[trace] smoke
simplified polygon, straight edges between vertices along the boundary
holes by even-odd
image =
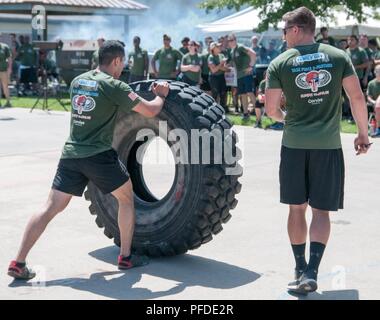
[[[187,36],[194,40],[201,41],[205,36],[196,26],[200,24],[216,20],[231,13],[230,11],[216,12],[206,14],[205,10],[199,9],[198,4],[202,1],[198,0],[162,0],[158,1],[150,0],[141,0],[140,2],[145,4],[151,8],[144,15],[130,18],[130,30],[128,44],[132,42],[133,36],[137,35],[141,37],[142,41],[142,46],[150,52],[162,47],[162,35],[167,34],[171,36],[172,40],[172,46],[177,48],[181,46],[181,41],[183,37]]]
[[[124,41],[127,46],[127,52],[132,46],[132,40],[135,35],[140,36],[142,41],[140,45],[151,53],[162,47],[162,35],[167,34],[171,36],[172,40],[172,46],[178,49],[181,45],[181,39],[186,36],[198,41],[202,41],[205,35],[195,27],[200,24],[216,20],[232,13],[228,10],[206,14],[205,10],[199,8],[198,5],[202,0],[140,0],[139,2],[147,5],[150,8],[142,14],[129,17],[129,28],[128,37],[124,32],[124,18],[120,16],[94,16],[87,22],[82,22],[75,21],[63,23],[52,38],[67,39],[75,39],[94,40],[100,37],[107,39],[119,39]]]

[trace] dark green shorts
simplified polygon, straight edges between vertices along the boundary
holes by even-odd
[[[53,182],[52,188],[59,191],[76,196],[82,196],[85,189],[89,181],[95,184],[100,189],[102,193],[107,194],[111,193],[121,187],[130,179],[126,168],[123,163],[119,160],[118,156],[115,150],[110,150],[90,157],[79,159],[61,159]]]
[[[307,203],[313,208],[328,211],[336,211],[343,209],[344,197],[345,167],[343,153],[342,149],[327,150],[293,149],[283,146],[281,152],[280,177],[280,199],[281,203],[292,205],[299,205]]]

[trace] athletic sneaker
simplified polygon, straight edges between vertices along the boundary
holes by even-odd
[[[288,288],[288,292],[297,294],[306,295],[309,293],[315,292],[318,288],[317,281],[308,276],[304,273],[299,280],[294,282],[292,286],[289,284]]]
[[[300,270],[296,269],[295,268],[294,281],[290,282],[288,285],[288,289],[298,285],[299,283],[299,281],[303,274],[304,270]]]
[[[15,261],[12,261],[8,269],[8,275],[16,279],[17,280],[29,280],[33,279],[36,275],[36,274],[33,270],[28,268],[25,263],[19,263]]]
[[[261,121],[257,121],[254,126],[254,128],[258,128],[261,129],[262,128],[262,124]]]
[[[149,264],[149,258],[145,256],[142,256],[132,255],[128,257],[125,257],[120,255],[118,258],[118,266],[119,270],[127,270],[132,268],[139,267]]]
[[[377,128],[375,132],[371,137],[374,138],[380,138],[380,128]]]

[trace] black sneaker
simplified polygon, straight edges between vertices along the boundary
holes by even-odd
[[[262,128],[262,124],[260,120],[259,122],[257,122],[255,123],[254,128],[258,128],[261,129]]]
[[[21,264],[15,261],[12,261],[8,269],[8,275],[16,279],[17,280],[29,280],[33,279],[36,275],[36,274],[33,270],[28,268],[25,264]]]
[[[299,283],[299,281],[302,276],[304,272],[304,270],[301,270],[295,269],[294,279],[295,280],[289,283],[288,284],[288,289],[298,285]]]
[[[118,269],[121,270],[127,270],[132,268],[144,266],[148,264],[149,264],[149,258],[145,256],[142,256],[132,255],[129,257],[125,257],[120,255],[118,258]]]
[[[288,284],[288,292],[298,294],[302,295],[306,295],[313,292],[317,291],[318,287],[317,281],[308,276],[305,272],[298,281],[297,279],[293,284],[293,285]]]

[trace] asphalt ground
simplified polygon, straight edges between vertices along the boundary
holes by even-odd
[[[120,273],[115,266],[118,250],[96,225],[88,210],[89,203],[82,198],[73,199],[66,211],[58,216],[48,227],[45,233],[29,256],[29,262],[38,272],[38,279],[29,283],[14,282],[5,274],[9,261],[14,258],[25,226],[29,217],[41,207],[47,198],[63,144],[68,134],[70,117],[68,113],[54,112],[49,115],[39,110],[32,113],[24,109],[5,109],[0,112],[0,299],[188,299],[192,300],[211,299],[300,299],[286,293],[286,283],[292,279],[294,262],[286,231],[287,207],[279,203],[278,169],[281,139],[281,132],[267,131],[244,127],[237,127],[242,141],[244,174],[241,180],[244,188],[238,196],[239,204],[233,212],[233,218],[224,226],[224,230],[209,243],[183,256],[155,259],[148,266]],[[354,135],[344,134],[342,138],[346,161],[346,193],[345,210],[332,214],[332,235],[321,266],[318,292],[310,295],[305,299],[380,299],[380,235],[379,231],[380,217],[378,189],[380,149],[377,140],[368,155],[357,157],[353,150]],[[152,166],[152,184],[160,189],[160,170]]]

